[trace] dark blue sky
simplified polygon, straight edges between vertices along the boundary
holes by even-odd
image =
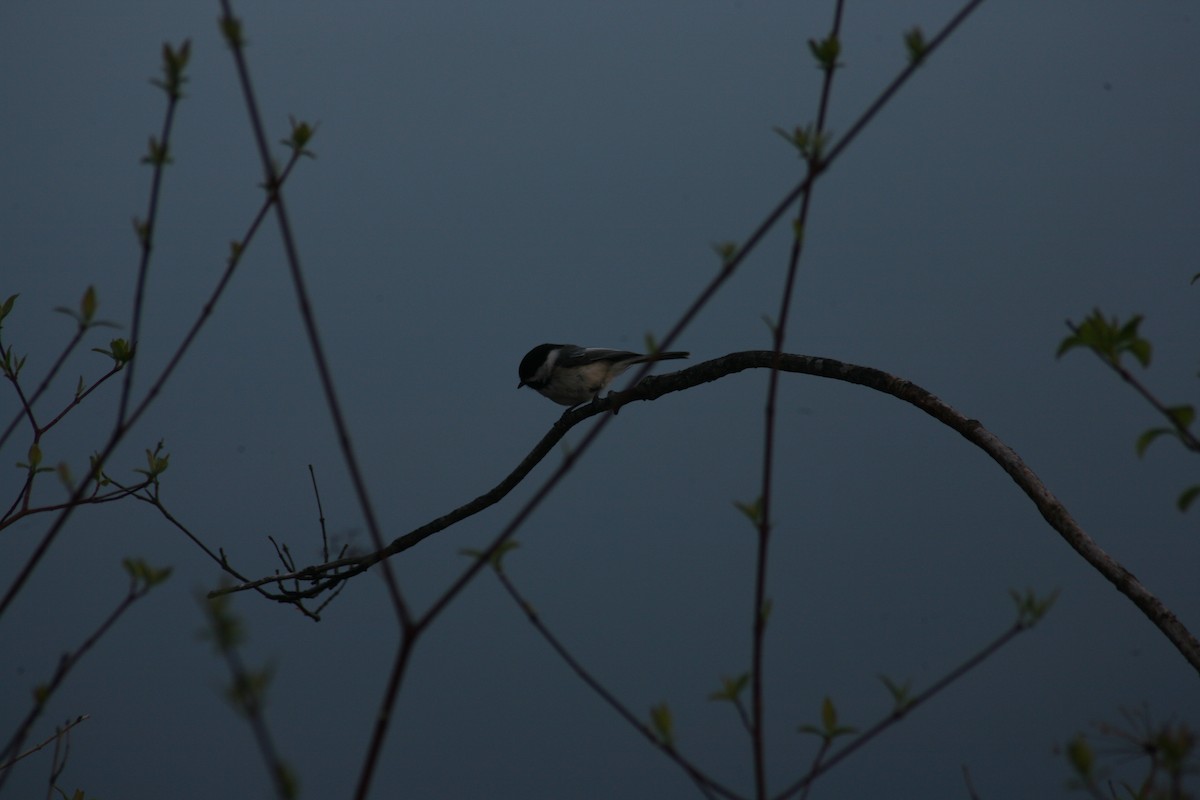
[[[771,129],[810,121],[820,80],[804,42],[828,29],[832,4],[693,1],[649,4],[260,2],[242,9],[254,79],[273,142],[286,135],[289,114],[321,125],[286,193],[321,332],[385,535],[393,538],[484,492],[510,471],[561,410],[515,384],[519,358],[542,340],[639,349],[645,333],[663,334],[718,267],[711,243],[744,238],[801,175],[801,163]],[[1091,355],[1053,358],[1069,317],[1142,314],[1156,354],[1145,380],[1170,404],[1195,400],[1200,260],[1200,32],[1189,4],[1075,1],[984,5],[818,184],[787,349],[874,366],[919,383],[1014,446],[1091,534],[1194,629],[1200,628],[1198,516],[1174,510],[1177,492],[1196,480],[1195,461],[1165,440],[1137,459],[1136,435],[1161,421]],[[767,681],[771,784],[779,789],[807,765],[813,741],[794,733],[832,695],[846,723],[864,728],[890,708],[879,673],[925,687],[1001,632],[1013,620],[1009,588],[1062,592],[1050,618],[824,780],[827,796],[964,796],[963,764],[981,797],[1055,796],[1069,773],[1051,749],[1088,725],[1139,705],[1200,724],[1196,673],[1143,616],[1063,543],[995,464],[947,429],[893,399],[855,387],[791,375],[782,379]],[[127,321],[138,253],[129,220],[144,213],[151,170],[138,163],[164,109],[154,87],[161,42],[193,39],[193,57],[165,183],[139,377],[160,368],[198,311],[259,202],[261,174],[214,3],[48,3],[0,9],[0,67],[4,76],[0,296],[22,295],[3,332],[36,380],[72,331],[53,311],[96,285],[104,318]],[[638,714],[665,700],[674,709],[679,747],[725,783],[751,791],[749,751],[733,710],[706,700],[721,678],[747,668],[754,535],[732,503],[758,494],[765,374],[742,374],[626,411],[521,531],[508,571],[567,645]],[[97,796],[264,797],[271,791],[248,729],[221,698],[224,667],[201,638],[198,596],[220,580],[212,563],[147,507],[130,503],[79,512],[0,625],[0,719],[6,732],[64,651],[77,645],[124,592],[123,556],[174,566],[174,577],[122,620],[56,697],[33,739],[71,715],[92,715],[76,732],[63,786]],[[331,535],[363,548],[368,542],[311,364],[276,230],[269,223],[189,358],[110,467],[126,477],[160,437],[172,455],[162,492],[172,512],[251,575],[276,568],[268,535],[287,540],[301,561],[316,559],[319,535],[306,465],[315,465]],[[487,574],[450,608],[415,654],[376,782],[377,797],[695,797],[692,786],[567,671]],[[268,718],[307,798],[350,796],[398,635],[379,579],[356,580],[316,624],[247,594],[234,604],[249,628],[248,660],[275,665]],[[958,8],[954,2],[849,2],[829,126],[842,133],[904,64],[903,31],[934,31]],[[770,345],[763,314],[775,315],[789,237],[774,233],[676,344],[699,360]],[[557,452],[503,503],[392,561],[408,597],[420,609],[466,566],[459,549],[486,544],[558,462]],[[88,402],[42,443],[48,460],[84,465],[112,419],[112,392]],[[49,522],[42,516],[3,531],[5,588]],[[12,798],[44,794],[47,755],[23,763],[4,789]],[[53,407],[103,367],[100,355],[72,361]],[[6,445],[0,464],[24,460],[27,438]],[[8,385],[0,388],[4,425],[19,406]],[[1,487],[6,508],[21,476],[14,469]]]

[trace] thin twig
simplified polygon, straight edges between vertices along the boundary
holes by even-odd
[[[53,694],[61,685],[71,671],[90,650],[112,627],[117,621],[132,605],[149,591],[150,586],[140,583],[135,579],[131,579],[130,587],[126,595],[102,623],[84,641],[74,652],[63,654],[51,678],[36,690],[34,704],[26,716],[17,726],[5,747],[0,752],[0,759],[9,758],[20,749],[33,724],[42,713]],[[2,787],[11,770],[0,771],[0,787]]]
[[[239,581],[246,582],[246,577],[234,568],[223,555],[214,552],[164,505],[159,494],[137,493],[133,495],[136,499],[151,505],[173,526],[182,533],[199,548],[227,574]],[[309,611],[300,598],[286,601],[289,605],[293,605],[303,614],[314,620],[319,620],[318,611]],[[279,600],[278,596],[257,587],[256,591],[268,599]],[[328,604],[328,599],[320,608]]]
[[[969,770],[965,763],[962,767],[964,781],[970,800],[981,800],[972,782]]]
[[[1176,415],[1136,377],[1125,367],[1121,364],[1097,354],[1102,362],[1110,366],[1124,382],[1128,384],[1161,415],[1165,418],[1178,435],[1180,442],[1185,448],[1194,452],[1200,452],[1200,440],[1185,426],[1180,418]]]
[[[68,720],[64,725],[56,728],[55,733],[36,745],[15,756],[8,761],[0,765],[0,772],[8,769],[18,762],[32,755],[46,747],[72,728],[90,718],[89,714],[82,714],[72,720]]]
[[[50,774],[48,779],[46,796],[47,800],[51,800],[59,779],[67,764],[70,754],[70,740],[69,727],[65,731],[56,729],[60,735],[55,738]]]
[[[283,800],[290,800],[297,795],[297,786],[295,777],[280,755],[265,716],[265,692],[268,684],[267,671],[253,672],[246,667],[238,649],[241,639],[237,618],[228,610],[227,601],[206,601],[203,608],[208,619],[207,636],[213,640],[215,648],[225,661],[231,676],[228,697],[235,708],[246,716],[261,756],[268,767],[277,796]]]
[[[124,422],[114,429],[107,442],[99,451],[94,462],[94,470],[102,469],[108,458],[130,429],[152,404],[183,359],[214,310],[259,228],[275,199],[273,194],[267,196],[247,231],[229,259],[226,268],[202,310],[166,365],[138,405],[124,418]],[[47,552],[84,496],[90,481],[81,481],[16,577],[0,601],[0,617],[4,614]],[[285,181],[300,156],[300,152],[295,152],[279,179],[280,185]]]
[[[324,514],[314,469],[312,464],[308,464],[315,500],[317,507],[322,540],[322,550],[324,561],[329,561],[329,553],[327,532],[326,525],[326,519]]]
[[[827,754],[832,744],[832,737],[822,737],[821,743],[814,755],[810,769],[810,773],[817,769]],[[813,784],[810,782],[804,786],[800,794],[800,800],[807,800]]]
[[[707,794],[734,799],[742,797],[734,791],[714,780],[681,754],[671,743],[665,741],[635,715],[593,675],[574,656],[542,620],[533,605],[522,595],[503,568],[497,567],[494,571],[502,586],[538,633],[576,675],[581,680],[640,734],[679,766],[698,787]]]
[[[86,399],[90,394],[101,386],[109,379],[122,370],[122,365],[113,365],[110,369],[78,395],[74,396],[60,412],[40,429],[40,433],[44,433],[56,425],[71,411]]]
[[[380,759],[385,738],[390,725],[397,697],[408,667],[418,633],[403,635],[397,649],[381,701],[377,711],[371,737],[353,796],[354,800],[367,800],[375,770]]]
[[[46,390],[69,356],[79,344],[86,330],[85,326],[80,324],[71,339],[60,353],[33,394],[27,400],[21,395],[22,405],[0,437],[0,449],[19,424],[21,418],[26,415],[33,423],[32,407]],[[3,343],[0,339],[0,350],[3,350]],[[16,379],[12,378],[13,384],[17,383]]]
[[[268,189],[273,199],[273,207],[306,334],[328,408],[362,513],[376,549],[383,548],[384,540],[350,436],[350,432],[338,399],[331,371],[317,327],[280,183],[280,178],[271,155],[259,106],[255,97],[241,36],[241,23],[233,14],[230,0],[221,0],[222,16],[221,25],[231,50]],[[389,565],[383,564],[384,579],[394,609],[402,626],[407,629],[412,623],[411,614]]]
[[[145,299],[145,288],[148,275],[159,208],[161,186],[167,164],[174,119],[180,95],[168,91],[168,103],[159,139],[162,155],[155,159],[146,219],[137,226],[141,250],[135,286],[130,334],[130,347],[134,355],[125,366],[125,372],[115,429],[125,427],[131,397],[141,330],[141,322]]]
[[[385,541],[350,436],[350,432],[338,399],[331,371],[317,327],[289,218],[267,141],[244,52],[240,20],[234,16],[230,0],[221,0],[222,15],[220,24],[231,50],[268,188],[274,198],[274,209],[301,316],[331,419],[338,436],[339,445],[370,535],[377,550],[383,549]],[[384,582],[401,629],[401,643],[384,694],[376,714],[376,723],[360,775],[356,797],[365,798],[382,749],[382,744],[414,641],[419,632],[390,565],[384,562],[382,566]]]
[[[752,743],[756,797],[761,799],[767,797],[767,785],[763,665],[767,621],[767,574],[772,526],[771,522],[774,459],[779,372],[773,367],[769,375],[765,404],[761,476],[753,602],[751,621],[752,638],[751,653],[751,705]],[[811,190],[803,194],[796,218],[778,316],[773,326],[773,351],[777,356],[783,353],[804,239],[813,194]],[[824,137],[833,84],[833,77],[838,65],[835,59],[823,64],[823,77],[814,132],[815,141],[807,158],[808,174],[818,174],[822,168],[821,142]],[[837,0],[830,32],[826,41],[839,41],[844,0]]]
[[[998,637],[935,682],[924,691],[914,696],[907,702],[894,708],[892,712],[866,730],[859,736],[828,759],[813,767],[807,774],[773,797],[772,800],[784,800],[805,789],[817,778],[875,739],[918,707],[924,704],[985,661],[1019,634],[1030,628],[1027,624],[1018,621]]]
[[[140,484],[129,487],[122,487],[108,493],[100,494],[96,484],[92,496],[74,501],[70,500],[44,506],[32,506],[24,507],[18,512],[14,513],[12,508],[6,516],[0,518],[0,531],[26,517],[58,511],[60,512],[71,506],[96,505],[118,501],[136,493],[146,487],[151,481],[146,481]],[[24,492],[28,492],[27,486]]]

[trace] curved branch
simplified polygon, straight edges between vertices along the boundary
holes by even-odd
[[[909,403],[954,430],[988,454],[1006,472],[1068,544],[1130,600],[1173,643],[1188,662],[1200,673],[1200,643],[1167,607],[1118,562],[1105,552],[1082,528],[1034,472],[1011,449],[975,419],[969,419],[920,386],[877,369],[845,363],[833,359],[761,350],[738,352],[704,362],[677,372],[646,377],[634,387],[589,405],[565,412],[516,468],[491,490],[447,514],[399,537],[384,548],[364,556],[351,557],[222,588],[209,593],[210,597],[289,580],[313,580],[313,588],[301,593],[285,592],[284,601],[320,594],[343,581],[498,502],[548,454],[568,430],[589,417],[608,412],[616,413],[628,403],[654,400],[670,393],[685,390],[749,369],[771,369],[839,380],[867,387]]]
[[[1075,551],[1133,603],[1173,643],[1188,662],[1200,673],[1200,643],[1174,614],[1129,571],[1099,546],[1073,518],[1066,508],[1014,451],[976,420],[966,417],[920,386],[876,369],[848,364],[831,359],[785,354],[779,361],[779,370],[812,375],[855,383],[890,395],[911,404],[954,430],[985,452],[1004,469],[1037,508],[1043,517]],[[772,367],[773,354],[768,351],[748,351],[705,362],[680,373],[655,378],[644,399],[653,399],[675,389],[674,382],[687,376],[686,386],[695,385],[748,369]]]

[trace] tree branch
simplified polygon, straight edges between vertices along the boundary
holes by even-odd
[[[495,504],[514,488],[572,427],[590,417],[607,412],[616,413],[631,402],[655,400],[667,394],[688,389],[749,369],[772,369],[849,382],[882,392],[912,405],[951,428],[988,454],[1014,481],[1063,539],[1144,613],[1176,647],[1192,666],[1200,673],[1200,644],[1174,613],[1092,539],[1019,456],[977,420],[966,417],[922,387],[880,370],[825,358],[760,350],[733,353],[669,374],[649,376],[627,391],[610,394],[602,400],[564,413],[519,465],[492,489],[464,505],[393,540],[384,549],[362,556],[345,558],[214,590],[209,597],[291,580],[313,580],[314,586],[299,596],[310,597],[330,589],[350,577]]]

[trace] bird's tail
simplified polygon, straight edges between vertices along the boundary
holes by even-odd
[[[668,351],[649,354],[640,359],[639,362],[649,362],[674,359],[684,359],[690,357],[690,353],[682,351]]]

